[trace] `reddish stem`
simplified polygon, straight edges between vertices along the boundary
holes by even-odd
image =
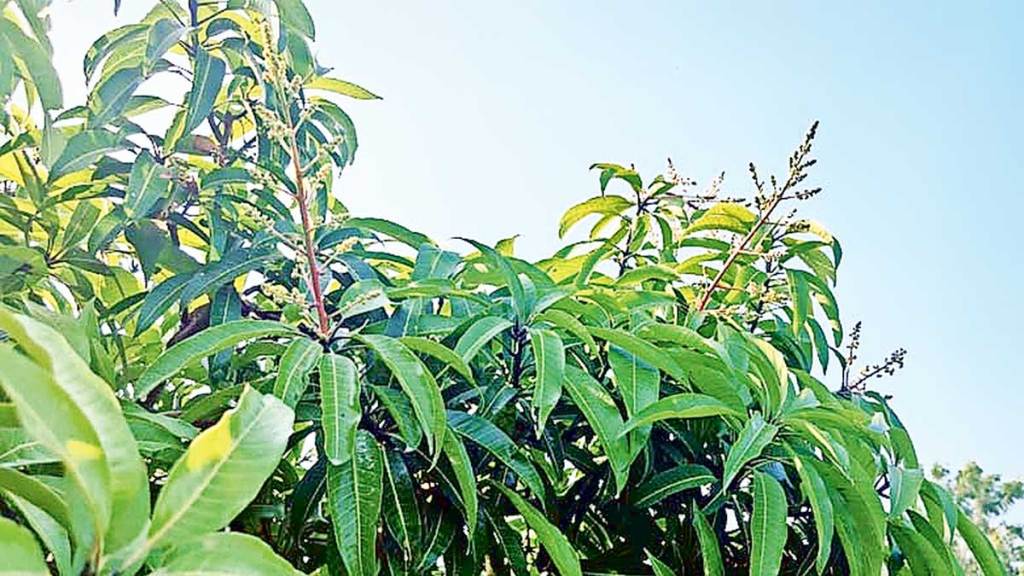
[[[296,176],[296,199],[298,203],[302,226],[305,255],[309,269],[310,281],[319,322],[319,331],[321,338],[326,339],[330,333],[330,322],[324,303],[320,280],[320,274],[313,239],[313,235],[304,182],[297,148],[293,136],[291,144],[291,151],[293,164]]]

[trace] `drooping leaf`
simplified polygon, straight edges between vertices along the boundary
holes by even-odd
[[[697,534],[701,553],[704,576],[722,576],[724,572],[720,549],[717,537],[699,507],[693,502],[690,507],[694,510],[692,522]]]
[[[586,372],[569,365],[565,370],[564,384],[570,396],[581,411],[600,440],[603,451],[608,458],[616,481],[616,494],[625,488],[628,478],[628,470],[631,460],[627,440],[623,434],[623,422],[618,408],[608,391]]]
[[[462,500],[466,523],[472,538],[477,522],[478,507],[477,484],[472,462],[466,449],[459,436],[450,430],[445,436],[443,451],[452,467],[458,484],[459,494]]]
[[[345,463],[352,455],[355,447],[356,433],[361,416],[360,397],[360,385],[354,363],[347,357],[331,354],[325,354],[320,358],[319,375],[321,390],[321,407],[325,454],[333,465],[339,466]]]
[[[524,484],[532,490],[536,495],[544,494],[544,486],[540,476],[531,462],[523,456],[515,442],[502,430],[489,421],[479,416],[455,411],[448,411],[448,421],[454,431],[485,449],[518,475]]]
[[[378,569],[376,546],[377,529],[380,521],[383,489],[383,460],[380,447],[369,433],[360,430],[356,438],[354,456],[341,466],[328,465],[328,508],[331,515],[334,537],[348,574],[352,576],[376,576]]]
[[[653,506],[665,498],[685,490],[706,485],[715,481],[716,477],[704,466],[692,464],[681,464],[662,472],[658,473],[635,488],[631,495],[631,499],[634,505],[641,508]]]
[[[383,510],[387,527],[407,554],[407,563],[411,562],[420,538],[420,517],[413,480],[402,456],[396,451],[387,451],[385,456]]]
[[[562,341],[554,331],[543,329],[532,329],[530,333],[531,344],[536,364],[536,380],[532,402],[533,407],[537,414],[537,428],[539,436],[552,410],[558,402],[561,396],[565,365],[564,347]]]
[[[744,465],[760,455],[763,450],[772,440],[778,431],[778,427],[765,421],[760,414],[756,414],[748,420],[745,426],[738,436],[735,443],[729,449],[724,466],[722,490],[727,490]]]
[[[562,576],[582,576],[582,570],[578,554],[564,534],[525,499],[517,493],[503,485],[495,485],[513,505],[523,517],[527,524],[537,535],[538,539],[550,557]]]
[[[754,505],[750,523],[751,547],[750,572],[751,576],[774,576],[778,574],[787,537],[787,527],[786,523],[787,511],[786,497],[781,485],[769,474],[759,471],[754,473],[753,489]]]
[[[274,395],[281,399],[284,404],[294,409],[309,383],[308,376],[310,372],[320,359],[322,348],[319,344],[306,338],[296,338],[287,348],[281,358],[274,387]]]
[[[824,573],[831,553],[831,549],[834,532],[834,516],[832,504],[827,488],[823,480],[812,465],[805,463],[802,456],[796,456],[793,461],[801,481],[800,487],[804,496],[809,502],[814,516],[814,520],[817,537],[817,554],[815,560],[815,566],[819,573]]]
[[[432,453],[440,449],[446,427],[445,422],[444,403],[436,382],[433,377],[416,356],[398,340],[379,335],[362,335],[358,338],[372,349],[380,358],[395,377],[404,392],[410,401],[423,432],[427,437],[428,450]]]
[[[992,544],[985,535],[962,510],[957,510],[957,531],[969,548],[982,571],[985,576],[1008,576],[999,557]]]

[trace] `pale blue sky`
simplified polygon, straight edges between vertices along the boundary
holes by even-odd
[[[688,3],[676,2],[350,2],[307,0],[317,23],[319,58],[339,75],[380,93],[384,101],[348,105],[360,131],[361,147],[355,165],[344,177],[339,191],[354,212],[388,217],[441,239],[463,234],[489,242],[520,233],[519,254],[539,259],[557,248],[557,220],[563,209],[597,192],[596,176],[586,170],[592,161],[633,162],[647,175],[663,169],[666,156],[701,183],[725,169],[727,193],[749,193],[745,164],[752,159],[764,169],[779,169],[813,118],[822,120],[814,178],[826,191],[802,208],[841,238],[846,254],[839,272],[839,295],[846,326],[864,320],[864,359],[875,360],[901,345],[909,350],[906,370],[877,384],[879,391],[895,395],[895,405],[913,435],[923,460],[958,466],[972,457],[988,470],[1023,477],[1024,403],[1018,366],[1024,312],[1020,250],[1024,117],[1021,108],[1024,4],[1012,2],[873,2],[847,8],[816,2]],[[55,43],[68,94],[82,98],[80,57],[93,37],[113,25],[109,0],[57,0],[54,13]],[[151,2],[129,0],[119,23],[128,22]]]

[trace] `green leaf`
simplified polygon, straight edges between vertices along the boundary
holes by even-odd
[[[76,573],[72,566],[72,552],[67,530],[51,516],[28,501],[9,493],[6,496],[8,500],[24,519],[27,525],[32,529],[48,551],[52,554],[52,561],[61,576],[70,576]],[[4,573],[1,567],[0,574]]]
[[[212,56],[204,49],[196,47],[195,68],[193,75],[192,88],[185,102],[185,114],[181,130],[176,139],[172,139],[172,143],[165,144],[165,148],[170,147],[183,137],[188,135],[199,126],[211,112],[225,75],[226,65],[224,61],[219,58]]]
[[[536,364],[536,381],[532,401],[533,407],[537,414],[537,432],[539,437],[550,414],[557,404],[561,396],[565,365],[565,355],[562,341],[555,332],[545,329],[530,329],[531,344]]]
[[[516,473],[525,485],[539,497],[544,494],[544,486],[540,476],[534,466],[520,451],[519,447],[506,433],[489,421],[479,416],[451,410],[448,413],[448,420],[451,428],[463,437],[467,438],[488,451],[507,467]]]
[[[890,486],[890,505],[889,518],[898,518],[916,503],[924,477],[922,469],[906,469],[895,466],[889,466],[888,471]]]
[[[196,271],[181,295],[182,302],[187,304],[199,296],[213,292],[250,271],[265,265],[267,261],[275,257],[276,253],[272,252],[268,254],[256,249],[251,250],[239,249],[230,252],[217,261],[211,262]]]
[[[471,244],[486,257],[502,276],[510,293],[512,307],[520,323],[525,322],[529,314],[527,299],[522,282],[507,258],[489,246],[468,238],[458,238]]]
[[[151,71],[159,59],[181,39],[185,32],[185,28],[176,20],[172,18],[163,18],[156,21],[149,29],[147,37],[147,44],[145,56],[145,71]]]
[[[658,400],[660,389],[660,373],[656,368],[630,353],[612,344],[608,351],[608,361],[626,408],[627,418],[632,418]],[[651,427],[647,425],[634,430],[629,439],[631,454],[638,454],[649,438]]]
[[[406,564],[411,562],[420,538],[420,518],[413,480],[400,453],[396,451],[387,451],[384,472],[384,486],[383,511],[387,527],[406,553]]]
[[[408,397],[400,390],[383,386],[374,386],[370,387],[381,403],[395,422],[402,438],[410,448],[417,448],[422,441],[423,433],[417,422],[415,412]]]
[[[793,317],[792,318],[792,328],[793,334],[798,335],[802,332],[804,326],[812,312],[809,288],[804,275],[795,273],[793,270],[787,270],[787,282],[789,289],[792,302]]]
[[[778,427],[765,421],[760,414],[755,414],[746,424],[733,445],[729,449],[724,466],[722,489],[723,493],[729,487],[744,465],[760,455],[763,450],[773,439],[778,431]]]
[[[305,391],[309,383],[308,374],[319,360],[323,349],[321,345],[307,338],[297,338],[287,348],[281,358],[274,387],[274,395],[281,399],[283,403],[293,409]]]
[[[775,576],[779,573],[783,552],[787,537],[787,501],[782,486],[769,474],[759,471],[754,474],[753,491],[754,502],[750,526],[750,537],[752,542],[750,572],[751,576]]]
[[[757,221],[757,217],[742,205],[729,202],[719,202],[708,209],[703,214],[687,227],[683,233],[684,237],[700,231],[713,230],[722,230],[740,234],[746,234],[752,225]]]
[[[617,215],[632,207],[634,202],[621,196],[613,195],[604,195],[591,198],[572,207],[564,213],[559,224],[559,238],[563,237],[574,224],[591,214],[612,215]]]
[[[117,134],[98,129],[79,132],[70,138],[67,144],[55,163],[51,166],[48,178],[50,182],[54,182],[62,176],[87,168],[102,156],[120,149],[121,137]]]
[[[0,575],[21,576],[48,576],[49,572],[40,549],[32,533],[9,519],[0,517],[0,556],[3,560],[0,569]]]
[[[686,374],[682,367],[669,355],[662,349],[624,330],[598,327],[589,327],[590,331],[593,335],[619,347],[657,368],[681,382],[686,381]]]
[[[90,548],[97,537],[105,533],[109,524],[112,505],[110,469],[95,431],[80,408],[66,392],[60,388],[49,373],[8,346],[0,346],[0,363],[4,368],[0,373],[0,384],[17,409],[18,420],[32,439],[45,447],[59,458],[66,470],[68,503],[72,513],[72,529],[77,546]]]
[[[246,576],[256,574],[268,576],[299,576],[303,573],[296,570],[285,560],[276,554],[270,546],[258,538],[249,534],[221,532],[184,540],[168,557],[164,558],[158,569],[151,573],[152,576]]]
[[[674,573],[670,567],[656,557],[649,551],[645,551],[649,562],[650,563],[655,576],[674,576]]]
[[[1008,576],[1007,572],[1003,566],[995,549],[987,537],[970,519],[962,510],[957,509],[957,530],[970,549],[984,576]]]
[[[141,67],[125,67],[102,79],[89,95],[88,104],[90,111],[89,126],[95,128],[101,127],[109,123],[122,113],[134,93],[145,79]]]
[[[9,60],[11,55],[17,57],[23,63],[23,70],[31,80],[45,110],[53,110],[61,107],[63,102],[61,85],[58,74],[46,50],[38,43],[29,37],[15,24],[13,20],[6,17],[0,17],[0,42],[6,39],[10,49],[4,59]]]
[[[360,384],[354,363],[347,357],[327,353],[320,358],[319,371],[319,378],[321,389],[321,407],[325,454],[332,464],[339,466],[350,460],[355,448],[356,432],[362,415],[360,403]]]
[[[147,293],[139,309],[139,313],[135,328],[135,336],[139,335],[149,328],[165,312],[178,301],[181,294],[193,276],[192,272],[173,276],[160,283]]]
[[[159,385],[192,363],[222,350],[230,348],[243,341],[273,335],[296,335],[295,328],[274,321],[252,320],[238,320],[209,328],[170,347],[150,365],[137,380],[134,387],[137,397],[143,397]]]
[[[135,159],[126,192],[123,207],[131,220],[136,221],[147,216],[156,202],[169,194],[172,182],[169,172],[159,165],[148,151],[143,151]]]
[[[663,398],[651,404],[627,421],[619,433],[626,434],[638,427],[647,425],[666,419],[679,419],[700,418],[712,416],[740,416],[740,414],[719,400],[707,395],[692,393],[681,393]]]
[[[446,427],[445,422],[444,402],[435,379],[415,355],[398,340],[380,335],[362,335],[357,338],[372,349],[380,358],[396,378],[411,403],[422,430],[426,436],[429,452],[433,454],[440,449]]]
[[[637,486],[630,496],[633,505],[639,508],[651,507],[666,498],[685,490],[706,485],[713,482],[717,479],[710,470],[703,466],[692,464],[681,464],[675,467],[659,473]]]
[[[356,438],[354,456],[343,466],[328,465],[328,503],[335,540],[349,576],[376,576],[378,571],[376,549],[377,530],[381,513],[383,482],[383,465],[380,447],[368,432],[359,431]]]
[[[62,235],[61,244],[62,251],[77,246],[81,241],[87,237],[99,218],[101,210],[88,200],[81,200],[76,206]]]
[[[801,481],[800,486],[802,493],[809,502],[813,513],[817,538],[817,553],[815,561],[815,565],[819,573],[824,573],[831,553],[832,540],[834,535],[834,517],[832,503],[825,483],[813,466],[806,463],[802,457],[795,455],[793,462]]]
[[[274,396],[260,394],[247,386],[239,399],[237,407],[223,414],[217,423],[199,434],[190,444],[184,455],[175,462],[155,503],[147,548],[153,549],[177,543],[186,538],[219,530],[232,521],[258,493],[264,482],[278,465],[292,430],[294,416],[291,410]]]
[[[356,84],[343,80],[327,77],[320,76],[313,79],[305,85],[305,89],[323,90],[356,99],[366,100],[377,99],[381,97],[372,92]]]
[[[945,575],[951,574],[948,563],[924,536],[899,519],[894,519],[889,522],[888,530],[893,539],[899,547],[905,558],[909,562],[912,574],[926,576],[941,574]]]
[[[523,517],[527,524],[536,534],[538,539],[548,554],[558,570],[561,576],[582,576],[582,571],[578,554],[563,533],[540,512],[521,496],[512,490],[501,484],[495,484]]]
[[[26,474],[10,468],[0,467],[0,491],[22,498],[47,514],[63,526],[70,526],[70,521],[68,507],[62,496],[50,486],[32,475]]]
[[[428,355],[448,365],[464,378],[467,382],[473,385],[476,384],[471,370],[464,360],[454,351],[447,347],[433,340],[427,338],[414,336],[405,336],[398,339],[412,351]]]
[[[141,459],[133,436],[122,415],[120,406],[109,385],[91,371],[88,365],[56,330],[29,317],[12,314],[0,308],[0,327],[19,343],[24,350],[51,375],[52,381],[77,405],[95,433],[98,441],[97,447],[109,469],[111,498],[111,523],[105,537],[105,546],[109,552],[130,544],[143,532],[149,512],[149,496],[147,472]]]
[[[454,350],[467,364],[472,361],[479,351],[489,342],[503,332],[511,328],[513,324],[509,320],[493,316],[484,316],[472,324],[461,336],[455,346]]]
[[[690,507],[694,511],[692,522],[697,533],[702,559],[704,576],[722,576],[724,572],[718,540],[715,534],[704,515],[694,501]]]
[[[302,0],[273,0],[277,7],[279,16],[282,22],[290,29],[301,34],[310,39],[315,39],[315,29],[314,22]]]
[[[477,525],[478,503],[477,484],[472,462],[464,445],[457,435],[450,431],[445,435],[443,451],[452,467],[458,485],[467,527],[471,538]]]
[[[344,221],[344,226],[355,228],[362,230],[384,234],[415,249],[419,249],[423,244],[434,245],[433,241],[423,234],[411,231],[403,226],[387,220],[376,218],[349,218]]]
[[[539,321],[547,322],[554,326],[562,329],[574,336],[586,345],[590,351],[596,350],[597,346],[585,325],[570,314],[564,311],[556,309],[550,309],[536,316],[534,320]]]
[[[564,384],[573,401],[584,415],[599,439],[605,454],[608,458],[616,481],[616,495],[624,489],[628,481],[628,473],[631,460],[627,440],[622,433],[623,423],[619,410],[608,391],[586,372],[572,366],[566,366]]]

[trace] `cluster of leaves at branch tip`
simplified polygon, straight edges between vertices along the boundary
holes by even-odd
[[[923,474],[910,436],[872,377],[903,365],[902,351],[851,380],[859,327],[848,350],[834,289],[843,248],[824,226],[795,212],[821,189],[808,183],[815,123],[778,179],[751,168],[752,194],[728,191],[724,173],[702,188],[674,164],[652,179],[627,164],[595,163],[596,194],[569,208],[557,226],[564,246],[538,262],[516,256],[514,236],[492,245],[462,237],[451,247],[385,218],[349,214],[335,186],[355,157],[360,143],[350,112],[379,96],[338,76],[315,57],[316,24],[302,0],[159,0],[142,19],[102,33],[82,62],[90,95],[83,106],[65,103],[48,36],[50,0],[0,0],[0,485],[0,573],[80,575],[389,575],[776,574],[1005,574],[1012,555],[992,545],[993,526],[950,486]]]

